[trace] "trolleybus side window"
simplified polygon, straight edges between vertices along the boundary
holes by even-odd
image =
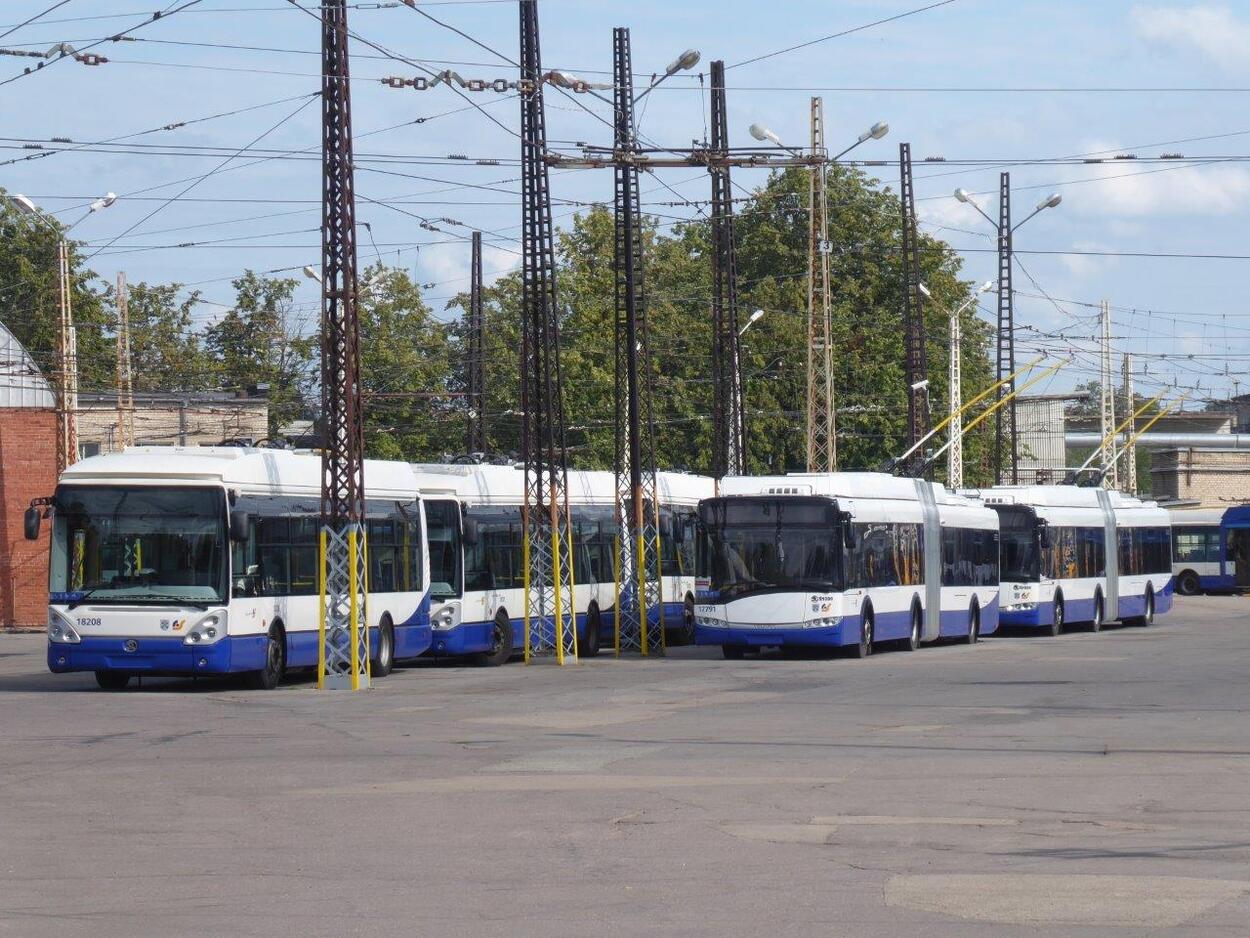
[[[1219,561],[1220,543],[1220,531],[1218,526],[1212,527],[1177,527],[1173,529],[1174,559],[1176,563],[1214,563]]]
[[[478,522],[478,542],[467,550],[465,556],[465,589],[477,591],[523,587],[522,550],[523,536],[519,507],[496,507],[474,506],[469,508],[467,515]]]
[[[942,586],[990,586],[998,584],[999,549],[997,532],[990,529],[964,529],[947,527],[942,530]]]
[[[922,584],[924,577],[923,527],[919,524],[874,523],[855,523],[854,546],[847,550],[848,582],[857,587],[875,587]]]
[[[1051,579],[1072,579],[1100,577],[1105,575],[1105,530],[1100,527],[1063,527],[1051,525],[1049,529],[1049,546],[1042,551],[1042,565],[1045,575]]]
[[[1117,540],[1121,575],[1128,576],[1171,572],[1171,531],[1167,528],[1134,528],[1119,528]]]

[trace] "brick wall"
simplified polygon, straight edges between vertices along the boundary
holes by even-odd
[[[1153,455],[1151,471],[1153,497],[1198,500],[1200,507],[1221,508],[1236,503],[1250,503],[1250,452],[1233,450],[1175,449],[1159,451]]]
[[[56,418],[53,410],[23,408],[19,409],[0,409],[0,628],[43,628],[47,622],[47,575],[50,525],[44,523],[39,541],[29,542],[24,539],[24,512],[33,498],[52,495],[56,480]]]

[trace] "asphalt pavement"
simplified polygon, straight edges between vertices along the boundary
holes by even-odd
[[[729,663],[714,649],[678,648],[663,660],[598,658],[561,669],[544,664],[487,669],[427,663],[400,669],[366,693],[317,692],[306,677],[271,692],[248,691],[235,683],[153,679],[120,694],[98,691],[91,676],[47,674],[42,636],[0,635],[0,936],[232,935],[537,936],[1033,936],[1250,935],[1250,597],[1178,599],[1174,612],[1152,626],[1050,637],[1011,636],[879,654],[868,660],[770,655]]]

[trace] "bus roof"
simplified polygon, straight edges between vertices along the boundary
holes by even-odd
[[[1168,509],[1174,525],[1207,525],[1218,526],[1229,509],[1194,508],[1196,509]]]
[[[412,466],[423,494],[431,495],[439,492],[482,504],[517,505],[524,496],[524,470],[517,465],[426,463]],[[576,504],[614,504],[616,496],[615,473],[602,470],[568,470],[569,500]],[[713,492],[713,481],[708,477],[661,471],[656,475],[661,502],[695,505],[702,498],[710,497]]]
[[[137,446],[118,452],[87,458],[67,468],[60,479],[65,484],[107,483],[174,484],[215,483],[250,493],[273,494],[321,494],[321,456],[311,452],[241,447],[193,447]],[[367,494],[412,498],[418,495],[415,475],[407,463],[366,459],[363,469]]]
[[[978,498],[988,504],[1013,504],[1056,507],[1098,507],[1100,489],[1067,485],[1005,485],[975,490],[968,490],[968,494]],[[1144,500],[1116,491],[1109,491],[1111,506],[1116,509],[1141,508],[1157,508],[1157,502]]]
[[[918,501],[915,479],[874,472],[836,472],[832,473],[792,473],[784,475],[727,477],[721,481],[721,495],[815,495],[869,500],[873,499]],[[962,502],[962,497],[952,495],[939,483],[933,483],[935,498],[939,504],[946,503],[953,498]]]

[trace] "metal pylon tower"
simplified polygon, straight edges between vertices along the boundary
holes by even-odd
[[[364,524],[363,429],[361,402],[356,233],[348,53],[347,0],[322,0],[323,191],[321,361],[322,407],[325,440],[322,455],[321,531],[319,544],[320,616],[318,687],[362,689],[370,684],[369,645],[366,610],[367,550]]]
[[[1101,327],[1100,358],[1100,419],[1101,439],[1099,461],[1102,472],[1102,487],[1112,490],[1118,489],[1118,479],[1115,431],[1116,427],[1113,358],[1111,343],[1111,320],[1109,303],[1104,300],[1101,305],[1100,323]]]
[[[808,472],[833,472],[837,468],[835,390],[833,364],[828,217],[826,149],[824,132],[823,99],[814,96],[811,100],[811,156],[821,161],[809,169],[809,230],[806,467]]]
[[[740,475],[744,472],[746,443],[741,380],[736,281],[736,253],[731,182],[728,160],[728,137],[724,69],[724,61],[711,62],[711,139],[708,157],[712,184],[712,222],[713,299],[712,308],[713,334],[712,360],[713,366],[713,476],[718,479],[728,475]]]
[[[483,453],[488,451],[486,421],[485,362],[484,349],[485,327],[483,306],[482,253],[481,231],[473,231],[472,235],[471,284],[467,329],[466,386],[467,397],[466,408],[466,453]]]
[[[116,303],[118,309],[116,385],[118,428],[114,448],[119,451],[134,445],[134,406],[130,324],[128,310],[128,290],[125,272],[119,272],[117,276]]]
[[[904,277],[904,302],[903,315],[905,350],[905,376],[908,398],[908,421],[907,448],[913,447],[927,434],[929,421],[926,349],[923,308],[923,297],[920,291],[921,275],[919,242],[915,210],[915,202],[910,143],[900,143],[902,262]],[[923,461],[923,453],[918,451],[907,471]]]
[[[57,467],[58,476],[70,465],[77,461],[78,370],[76,333],[72,313],[69,249],[65,236],[58,236],[59,321],[58,326],[57,371]]]
[[[1131,355],[1126,352],[1123,357],[1122,371],[1123,385],[1123,412],[1128,423],[1126,436],[1127,440],[1123,453],[1124,465],[1124,491],[1131,495],[1136,495],[1138,491],[1136,448],[1134,422],[1129,419],[1136,411],[1133,383]]]
[[[520,77],[529,90],[521,92],[523,299],[520,367],[525,500],[522,509],[523,532],[525,659],[553,658],[560,664],[576,661],[577,643],[573,589],[573,546],[567,495],[567,469],[556,291],[556,273],[546,143],[537,0],[520,0]]]
[[[1014,314],[1012,279],[1012,235],[1009,173],[1000,173],[998,239],[998,307],[996,341],[996,380],[1003,383],[997,391],[997,402],[1015,392],[1015,381],[1009,377],[1015,373]],[[1005,469],[1009,467],[1010,482],[1017,485],[1019,481],[1016,412],[1016,398],[1012,397],[995,412],[995,439],[993,465],[996,484],[1003,484],[1005,480]]]
[[[649,341],[645,301],[642,227],[637,166],[629,160],[636,150],[630,32],[620,27],[614,29],[615,179],[615,403],[616,407],[615,470],[618,526],[615,572],[615,650],[645,654],[664,653],[659,534]]]
[[[963,421],[960,413],[962,409],[961,338],[960,308],[954,308],[951,313],[949,327],[949,338],[950,344],[948,382],[948,411],[950,443],[948,453],[947,487],[952,490],[963,488]]]

